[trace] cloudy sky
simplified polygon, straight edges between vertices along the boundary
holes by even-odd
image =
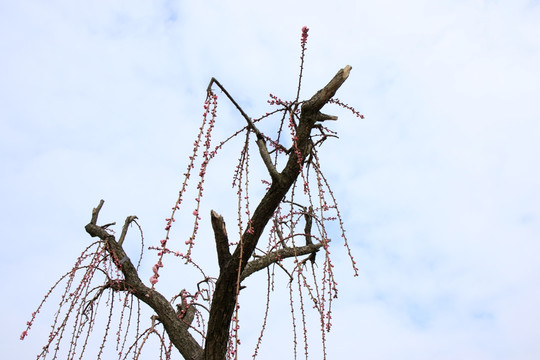
[[[342,290],[334,308],[334,326],[328,337],[329,359],[539,359],[540,351],[540,143],[540,4],[537,0],[373,1],[211,1],[42,1],[20,0],[0,3],[0,124],[1,272],[4,284],[0,303],[4,316],[0,344],[4,358],[33,358],[46,339],[51,320],[44,313],[23,343],[18,339],[32,311],[59,275],[70,269],[76,257],[91,241],[83,229],[99,199],[106,199],[102,220],[122,222],[126,215],[138,214],[149,245],[163,237],[163,224],[175,199],[201,115],[206,86],[213,75],[219,79],[253,118],[267,111],[267,93],[294,99],[298,73],[300,29],[306,24],[310,29],[302,95],[309,97],[347,63],[354,69],[337,95],[367,116],[363,121],[335,107],[324,110],[341,118],[331,126],[341,134],[321,148],[323,167],[334,188],[360,271],[355,279],[342,246],[335,244],[337,275]],[[289,328],[271,324],[260,359],[272,359],[290,349]],[[238,115],[224,106],[220,119],[223,133],[244,124]],[[209,205],[234,220],[234,208],[209,196]],[[311,353],[318,358],[317,335]]]

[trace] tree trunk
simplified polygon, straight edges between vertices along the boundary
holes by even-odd
[[[252,232],[245,231],[239,244],[226,264],[221,269],[213,297],[210,312],[204,355],[204,360],[225,360],[229,338],[230,326],[236,305],[238,271],[242,272],[253,253],[262,234],[268,222],[291,187],[300,174],[302,166],[309,153],[312,144],[311,137],[311,131],[316,122],[333,118],[320,113],[321,109],[331,98],[348,77],[351,67],[347,66],[340,70],[329,83],[309,100],[303,103],[296,135],[296,147],[291,151],[286,165],[282,172],[275,176],[269,189],[257,207],[251,219]]]

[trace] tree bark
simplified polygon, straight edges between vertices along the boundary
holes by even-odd
[[[168,300],[159,292],[146,286],[141,280],[135,267],[127,256],[121,245],[116,241],[115,237],[108,232],[103,227],[96,225],[99,212],[103,204],[103,199],[97,208],[93,209],[92,219],[90,223],[86,225],[85,230],[93,237],[99,237],[105,242],[107,250],[117,266],[120,268],[124,276],[126,290],[151,307],[158,316],[166,331],[171,341],[181,354],[187,360],[201,360],[203,355],[203,350],[201,346],[189,332],[185,322],[178,318],[176,312]]]
[[[326,104],[348,77],[351,67],[347,65],[336,74],[328,84],[302,105],[296,133],[295,145],[290,152],[286,165],[280,174],[270,161],[264,140],[247,115],[240,109],[250,125],[250,131],[257,133],[257,143],[264,162],[272,178],[272,183],[251,217],[251,229],[245,231],[233,253],[230,253],[224,219],[212,210],[211,215],[220,270],[212,300],[204,349],[191,334],[185,321],[179,318],[177,312],[166,298],[156,290],[148,287],[142,282],[135,267],[124,251],[122,245],[129,223],[135,220],[133,216],[127,218],[119,241],[103,227],[96,224],[103,203],[102,199],[97,208],[93,209],[91,221],[84,229],[93,237],[99,237],[104,241],[108,252],[124,276],[124,280],[109,286],[117,291],[128,291],[153,309],[164,327],[171,341],[186,360],[225,360],[230,328],[237,298],[238,282],[251,274],[268,266],[279,258],[304,255],[318,251],[322,244],[310,244],[306,239],[306,246],[276,250],[261,258],[248,263],[266,226],[276,210],[300,174],[303,165],[311,150],[312,145],[311,131],[316,122],[337,118],[320,113],[321,108]]]
[[[351,68],[348,64],[345,68],[341,69],[325,87],[320,90],[309,100],[303,103],[296,134],[296,148],[291,151],[286,165],[282,172],[273,176],[271,186],[260,202],[251,219],[252,232],[245,231],[234,252],[223,267],[217,282],[211,305],[204,355],[204,360],[225,360],[230,327],[235,308],[238,273],[243,271],[254,251],[266,225],[300,173],[302,165],[310,151],[311,143],[311,130],[317,121],[329,118],[320,112],[321,108],[328,102],[348,77]]]

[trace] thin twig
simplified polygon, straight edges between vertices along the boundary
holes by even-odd
[[[252,120],[243,110],[235,100],[221,84],[218,80],[213,77],[212,78],[207,88],[207,92],[210,92],[213,84],[216,84],[223,92],[235,106],[248,123],[248,129],[252,131],[256,134],[257,138],[256,143],[258,146],[261,157],[273,181],[279,181],[280,177],[279,173],[276,169],[270,157],[266,144],[265,137],[254,124]]]

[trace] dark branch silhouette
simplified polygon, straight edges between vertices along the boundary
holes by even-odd
[[[302,28],[302,44],[301,66],[296,99],[289,102],[272,95],[269,103],[279,108],[257,119],[250,118],[220,82],[213,77],[209,83],[203,119],[179,195],[165,228],[167,234],[158,246],[149,247],[159,255],[148,285],[140,278],[139,271],[123,248],[130,225],[138,225],[136,216],[126,217],[118,240],[108,226],[115,224],[98,225],[99,215],[104,203],[103,199],[92,211],[91,219],[85,228],[88,234],[99,239],[82,252],[72,271],[63,276],[53,287],[51,292],[64,280],[67,284],[47,344],[38,358],[46,358],[51,351],[56,358],[71,315],[73,323],[73,334],[67,348],[68,358],[88,352],[87,342],[96,319],[94,311],[108,292],[109,317],[98,356],[102,354],[113,319],[113,303],[121,301],[118,325],[117,348],[121,356],[138,358],[149,336],[156,336],[166,359],[171,357],[169,341],[186,360],[221,360],[237,357],[239,300],[242,281],[265,268],[269,277],[274,268],[283,269],[288,275],[291,293],[293,279],[298,281],[302,324],[306,338],[303,292],[312,300],[321,320],[322,347],[325,355],[325,334],[330,328],[331,301],[338,295],[328,248],[332,238],[327,232],[327,222],[337,220],[343,241],[350,256],[342,220],[333,194],[320,167],[316,149],[329,137],[335,137],[335,133],[321,123],[327,120],[337,120],[337,116],[322,114],[321,109],[330,102],[357,112],[333,97],[349,76],[352,67],[347,65],[307,101],[299,101],[307,30]],[[229,236],[223,216],[212,210],[210,214],[220,274],[208,277],[197,264],[191,252],[197,237],[201,216],[199,207],[203,197],[206,169],[221,149],[232,138],[244,133],[246,138],[233,179],[238,195],[237,209],[239,234]],[[187,283],[170,301],[156,288],[166,254],[177,256],[200,272],[203,278],[190,293]],[[186,242],[187,251],[182,253],[169,249],[170,231],[177,215],[182,209],[184,196],[195,165],[195,159],[200,156],[200,162],[192,234]],[[217,96],[212,89],[215,85],[236,108],[245,120],[246,125],[230,137],[222,141],[212,150],[211,137],[216,119]],[[262,179],[267,189],[252,213],[249,201],[254,200],[249,193],[250,134],[254,135],[260,158],[271,179]],[[278,131],[271,135],[261,133],[257,124],[271,116],[281,114]],[[152,309],[151,325],[143,331],[139,328],[141,303]],[[321,270],[323,276],[318,279],[315,270],[316,254],[322,250]],[[21,338],[25,337],[49,292],[34,314]],[[291,294],[291,309],[293,328],[297,328],[295,310]],[[285,128],[290,130],[289,147],[284,146]],[[132,345],[126,345],[127,335],[135,332]],[[271,287],[268,286],[265,325],[267,318]],[[311,265],[312,275],[304,274],[303,269]],[[254,355],[257,353],[264,329],[264,324]],[[82,279],[77,286],[76,276],[82,272]],[[358,270],[351,255],[354,271]],[[307,341],[303,347],[307,356]]]

